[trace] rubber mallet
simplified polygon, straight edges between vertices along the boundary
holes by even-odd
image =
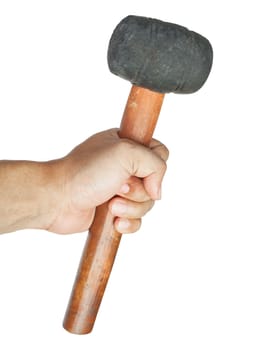
[[[209,74],[212,64],[212,48],[208,40],[202,36],[181,26],[154,19],[136,16],[128,16],[121,21],[113,32],[108,49],[108,64],[111,72],[133,83],[123,116],[119,132],[119,137],[128,138],[147,146],[151,140],[160,111],[165,93],[192,93],[198,90],[205,82]],[[64,328],[72,333],[81,334],[87,334],[92,330],[114,261],[121,238],[121,234],[114,229],[114,218],[108,209],[108,202],[97,208],[95,217],[83,253],[67,310],[64,321]]]

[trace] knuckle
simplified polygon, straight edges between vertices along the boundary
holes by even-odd
[[[160,170],[162,174],[163,173],[164,174],[167,170],[167,163],[164,161],[163,160],[160,166]]]
[[[122,151],[126,153],[126,152],[132,150],[133,148],[134,150],[136,146],[134,142],[128,139],[123,139],[125,138],[121,139],[120,139],[117,145],[117,149],[120,151]]]
[[[164,145],[162,145],[161,150],[160,149],[159,155],[162,159],[165,163],[168,159],[169,157],[169,152],[168,148]]]
[[[165,146],[164,145],[165,157],[166,161],[169,157],[169,153],[170,153],[168,148]]]
[[[146,205],[145,211],[143,215],[144,216],[149,212],[151,211],[153,207],[155,202],[153,200],[149,200],[146,204]]]
[[[136,219],[138,220],[134,221],[134,225],[135,223],[134,227],[133,232],[135,232],[139,230],[141,226],[141,221],[142,223],[141,219]]]

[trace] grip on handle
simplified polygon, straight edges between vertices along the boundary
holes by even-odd
[[[91,332],[94,325],[97,314],[111,271],[121,238],[121,234],[114,229],[114,218],[108,209],[108,202],[96,208],[96,214],[86,243],[84,249],[68,306],[63,325],[65,329],[72,333],[79,334],[86,334]],[[147,146],[150,142],[154,131],[163,101],[164,95],[144,88],[133,86],[130,93],[123,116],[119,132],[119,136],[123,138],[128,138]]]

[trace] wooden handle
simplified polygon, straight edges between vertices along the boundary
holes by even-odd
[[[94,325],[97,314],[111,271],[121,238],[121,234],[114,229],[114,218],[108,209],[108,202],[96,208],[96,214],[83,252],[78,271],[65,317],[63,327],[71,333],[80,334],[85,334],[90,333]],[[121,138],[128,138],[145,145],[150,143],[157,121],[163,101],[164,95],[147,89],[133,86],[130,93],[121,123],[119,134]]]

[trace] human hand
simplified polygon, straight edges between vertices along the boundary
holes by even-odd
[[[126,139],[119,138],[117,129],[112,129],[94,135],[78,146],[64,158],[52,163],[56,170],[60,191],[58,204],[54,209],[52,220],[47,229],[52,232],[61,233],[73,233],[87,230],[92,223],[96,207],[109,200],[109,209],[115,217],[115,228],[122,233],[134,232],[139,229],[142,217],[151,209],[155,201],[161,197],[161,183],[166,170],[166,161],[168,157],[168,149],[158,141],[152,140],[148,148]]]

